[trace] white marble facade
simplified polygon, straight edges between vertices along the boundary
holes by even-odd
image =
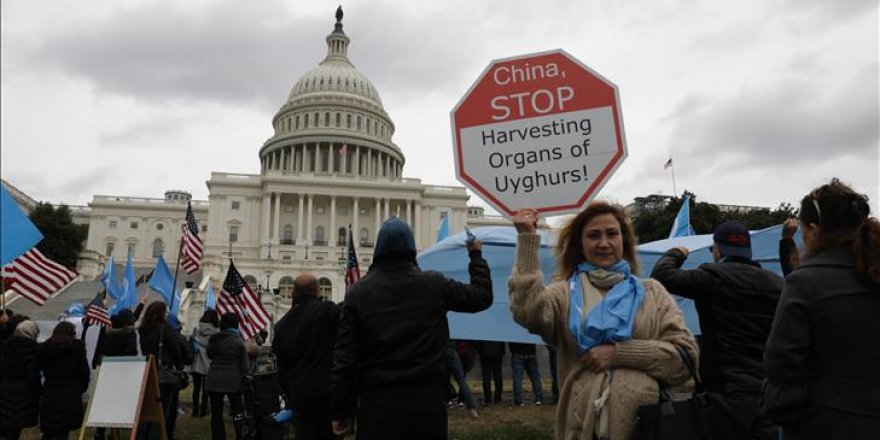
[[[348,59],[349,40],[339,22],[327,37],[327,57],[295,83],[288,97],[272,119],[273,135],[259,148],[260,174],[212,172],[208,181],[209,201],[192,200],[193,208],[202,229],[205,245],[203,276],[219,288],[231,255],[240,271],[252,283],[279,289],[282,298],[289,293],[293,278],[305,271],[316,274],[322,284],[322,294],[338,302],[344,295],[345,238],[351,224],[362,271],[368,270],[378,229],[385,219],[395,215],[412,225],[419,250],[433,244],[443,216],[450,215],[450,233],[461,232],[466,225],[510,224],[501,218],[483,217],[481,208],[467,207],[468,195],[463,187],[424,185],[419,179],[403,178],[405,158],[401,149],[392,140],[394,125],[372,83]],[[176,260],[186,202],[191,198],[187,192],[171,190],[161,199],[95,195],[90,205],[89,232],[86,254],[99,255],[81,269],[98,274],[104,257],[112,253],[119,264],[130,251],[137,266],[151,266],[160,252],[172,265]]]

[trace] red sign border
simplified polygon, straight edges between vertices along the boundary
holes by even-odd
[[[471,85],[450,113],[451,128],[454,146],[456,179],[479,195],[495,209],[509,217],[513,217],[516,211],[510,209],[464,171],[462,157],[460,133],[456,126],[455,114],[470,95],[478,84],[482,82],[492,67],[500,63],[554,54],[559,54],[567,58],[613,89],[614,100],[611,104],[617,139],[617,150],[615,154],[584,193],[582,197],[573,204],[536,208],[539,213],[546,213],[563,214],[577,211],[598,194],[607,182],[610,173],[614,173],[628,156],[628,150],[626,142],[618,87],[614,83],[584,64],[563,49],[551,50],[492,60]]]

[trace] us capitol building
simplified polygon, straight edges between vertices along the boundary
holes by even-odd
[[[483,216],[483,208],[466,206],[469,197],[463,187],[425,185],[418,179],[403,177],[405,158],[401,148],[392,141],[395,127],[371,81],[354,67],[348,56],[350,39],[343,31],[341,9],[332,32],[326,37],[327,57],[295,83],[287,98],[272,119],[273,134],[259,149],[260,175],[213,172],[207,182],[209,201],[192,200],[188,191],[169,190],[162,199],[96,195],[87,209],[72,209],[77,220],[88,221],[89,235],[78,268],[82,279],[93,280],[100,275],[110,255],[121,266],[130,252],[140,275],[153,267],[158,256],[163,255],[173,271],[177,258],[186,203],[191,201],[205,244],[202,272],[187,278],[192,288],[184,291],[182,314],[196,305],[184,320],[193,323],[201,312],[205,285],[211,283],[218,294],[231,257],[249,284],[263,291],[263,301],[280,318],[289,301],[295,276],[309,271],[319,279],[322,295],[337,302],[343,300],[347,230],[351,224],[362,273],[368,269],[379,226],[392,215],[401,218],[413,227],[419,251],[433,244],[443,216],[449,216],[450,234],[462,231],[466,226],[510,225],[504,218]]]

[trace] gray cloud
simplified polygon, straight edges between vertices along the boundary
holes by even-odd
[[[108,146],[116,146],[128,144],[146,140],[154,141],[160,139],[171,137],[185,131],[186,127],[195,122],[187,119],[162,117],[135,123],[113,132],[98,134],[98,141],[101,145]],[[161,148],[164,144],[161,142],[156,142],[151,145],[151,148]]]
[[[61,32],[51,33],[37,43],[19,48],[21,61],[39,67],[54,69],[93,82],[97,93],[111,93],[148,101],[175,99],[187,101],[203,100],[241,104],[252,104],[273,109],[293,83],[295,73],[307,70],[315,61],[303,54],[314,52],[316,36],[331,29],[333,17],[329,14],[323,21],[314,17],[292,17],[288,14],[277,14],[284,6],[278,1],[257,2],[243,9],[238,2],[213,2],[193,13],[183,12],[176,3],[164,3],[121,12],[103,19],[63,28]]]
[[[757,87],[745,87],[736,95],[723,97],[687,96],[668,119],[675,126],[668,144],[678,156],[686,156],[696,163],[711,164],[723,157],[726,164],[747,164],[753,167],[772,167],[816,161],[828,156],[861,156],[877,162],[877,146],[880,141],[880,102],[878,98],[878,64],[872,64],[846,80],[833,84],[821,82],[821,76],[813,81],[790,79]],[[762,157],[759,162],[754,161],[754,157]]]

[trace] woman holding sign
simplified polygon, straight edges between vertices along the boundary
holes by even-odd
[[[697,360],[696,343],[674,301],[661,284],[651,279],[637,279],[636,238],[623,207],[597,200],[573,218],[561,230],[556,248],[557,260],[556,281],[546,286],[539,262],[540,236],[536,233],[537,211],[530,209],[519,210],[513,221],[518,233],[515,269],[509,281],[510,308],[516,321],[557,348],[562,389],[556,412],[556,439],[629,439],[639,405],[655,404],[658,399],[658,382],[673,384],[685,382],[690,376],[675,346],[681,347]]]

